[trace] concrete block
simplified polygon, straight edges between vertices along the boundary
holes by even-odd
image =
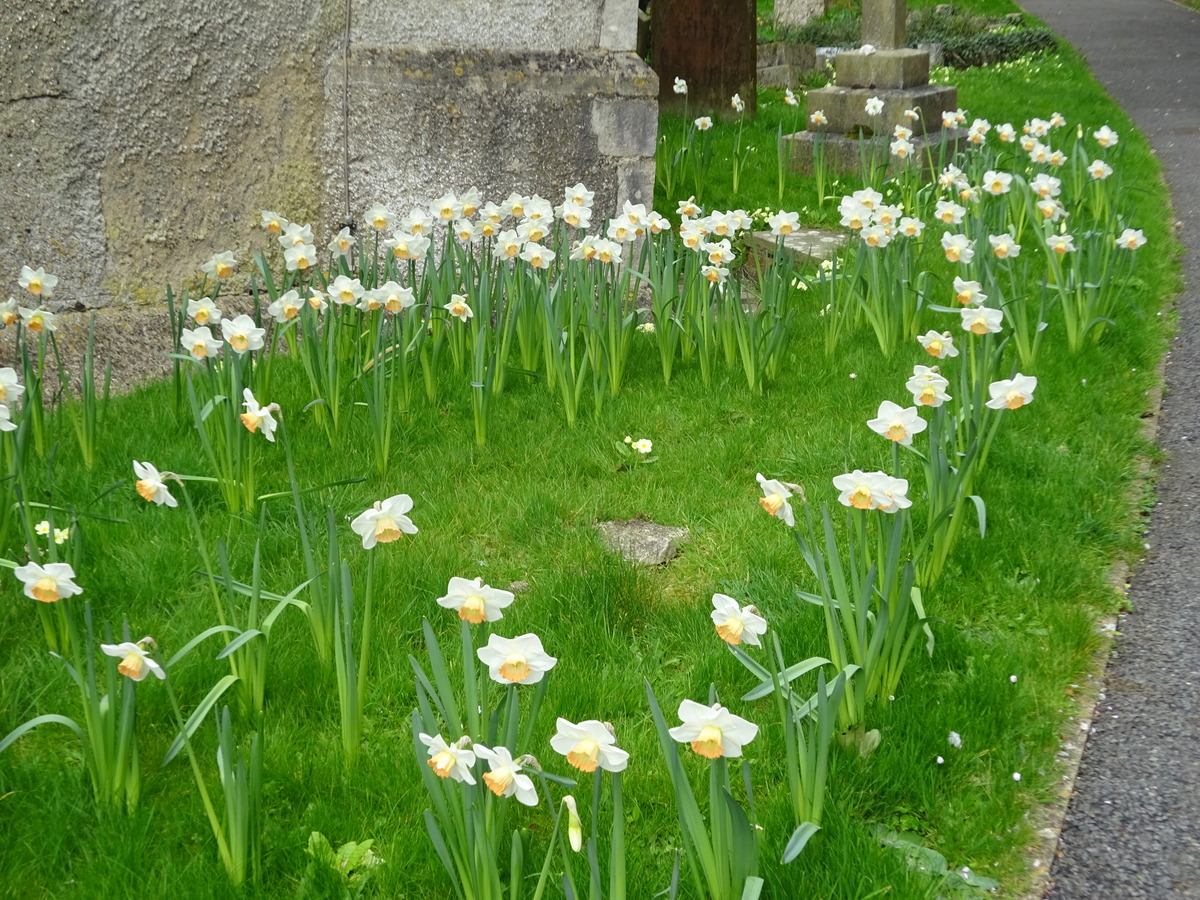
[[[855,51],[838,54],[835,60],[836,84],[843,87],[892,88],[908,88],[928,84],[930,61],[929,54],[918,49],[881,50],[868,55]]]
[[[637,156],[654,157],[656,148],[658,116],[656,103],[649,99],[597,98],[592,107],[592,129],[597,139],[599,152],[603,155],[616,157]]]
[[[903,160],[891,156],[889,149],[890,136],[882,136],[860,140],[841,135],[807,131],[783,136],[789,147],[789,157],[792,169],[807,175],[812,175],[817,154],[820,153],[827,173],[834,174],[861,172],[865,158],[867,166],[876,171],[882,168],[887,176],[903,170],[920,171],[926,179],[932,179],[950,162],[958,151],[966,147],[966,129],[939,129],[937,132],[913,137],[914,150],[911,156]]]
[[[809,125],[810,129],[831,134],[857,134],[861,129],[866,135],[879,134],[892,135],[895,125],[905,125],[917,135],[941,129],[941,111],[957,107],[957,90],[953,86],[939,85],[927,85],[903,89],[881,89],[830,87],[810,91],[807,96],[807,108],[810,114],[817,110],[823,111],[829,123],[823,126]],[[877,96],[885,103],[880,115],[870,116],[865,111],[867,100]],[[908,122],[904,114],[906,109],[919,109],[920,117],[916,123]]]
[[[864,0],[862,7],[862,38],[864,44],[871,44],[878,50],[904,48],[906,41],[906,0]]]

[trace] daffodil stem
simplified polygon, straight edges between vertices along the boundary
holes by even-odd
[[[357,711],[360,718],[364,707],[368,678],[369,657],[371,646],[373,585],[375,564],[375,552],[370,552],[368,556],[366,585],[363,618],[362,641],[360,655],[360,662],[357,673]]]

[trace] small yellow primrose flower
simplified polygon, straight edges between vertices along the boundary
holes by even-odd
[[[598,768],[611,773],[622,772],[628,765],[629,753],[617,747],[612,725],[596,720],[586,720],[576,724],[560,716],[557,720],[557,733],[549,739],[552,749],[565,756],[568,762],[578,770],[589,773],[593,772]]]
[[[106,655],[122,659],[117,668],[118,672],[136,682],[142,681],[148,672],[152,672],[158,679],[163,680],[167,677],[163,667],[150,658],[145,645],[154,646],[154,640],[148,636],[136,643],[126,642],[119,644],[101,644],[101,649]]]
[[[58,282],[57,276],[47,274],[42,266],[35,270],[28,266],[23,266],[19,274],[18,284],[33,294],[45,298],[51,297]]]
[[[398,540],[402,534],[415,534],[419,531],[406,514],[412,509],[413,501],[408,494],[400,494],[375,503],[372,508],[365,511],[355,518],[351,524],[352,530],[363,538],[363,549],[371,549],[378,543],[386,543]]]
[[[643,438],[633,441],[631,444],[632,449],[638,453],[643,455],[647,455],[651,453],[653,448],[652,440]]]
[[[45,537],[49,535],[50,531],[50,525],[48,520],[42,520],[34,526],[34,530],[37,535]]]
[[[136,491],[145,501],[174,508],[178,506],[178,502],[170,493],[165,484],[165,479],[170,473],[160,473],[150,462],[141,462],[134,460],[133,467],[137,480],[135,484]]]
[[[57,545],[61,545],[70,539],[70,529],[60,529],[56,527],[54,530],[54,540]]]
[[[48,563],[45,567],[33,562],[14,568],[14,575],[24,583],[24,595],[43,603],[52,603],[62,599],[82,593],[82,589],[73,582],[75,574],[71,566],[65,563]]]
[[[765,495],[759,499],[760,506],[770,515],[778,518],[790,527],[794,527],[794,518],[792,508],[787,501],[794,494],[778,480],[765,478],[761,473],[756,473],[756,479]]]
[[[760,636],[766,633],[768,625],[755,606],[751,605],[743,607],[733,598],[720,593],[715,593],[712,598],[713,609],[710,615],[718,635],[727,643],[733,646],[738,646],[743,642],[755,646],[761,646]]]
[[[447,595],[437,598],[436,602],[442,607],[456,611],[460,619],[472,624],[497,621],[503,618],[502,611],[514,602],[514,594],[508,591],[493,588],[482,583],[482,579],[478,577],[473,580],[453,576],[448,583]]]
[[[471,771],[476,761],[476,754],[471,748],[470,737],[464,736],[452,744],[447,744],[440,734],[435,736],[419,733],[418,738],[428,749],[429,758],[427,764],[439,778],[450,778],[457,782],[475,785],[476,781]]]
[[[557,659],[549,656],[544,652],[540,639],[536,634],[529,633],[513,638],[507,638],[494,634],[490,635],[487,645],[477,650],[477,656],[489,669],[489,676],[498,683],[535,684],[557,663]]]
[[[689,743],[694,752],[710,760],[721,758],[734,758],[741,755],[743,747],[755,738],[758,732],[758,725],[733,714],[719,704],[707,706],[685,698],[679,707],[678,714],[683,724],[669,729],[669,734],[678,742]]]

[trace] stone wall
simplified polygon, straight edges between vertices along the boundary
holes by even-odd
[[[0,19],[0,292],[16,294],[20,265],[44,266],[60,277],[55,306],[98,306],[120,298],[161,298],[165,284],[190,278],[213,252],[251,245],[263,207],[297,220],[332,225],[344,215],[343,79],[346,9],[344,0],[266,0],[242,5],[221,0],[14,0],[16,7]],[[354,0],[350,64],[350,207],[355,218],[376,199],[399,208],[472,185],[498,200],[512,190],[537,191],[558,203],[563,186],[582,179],[595,190],[600,213],[628,195],[648,201],[653,182],[657,79],[632,53],[636,42],[637,0]]]

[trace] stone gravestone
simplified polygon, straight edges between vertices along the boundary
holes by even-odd
[[[757,25],[755,0],[655,0],[651,15],[652,43],[652,64],[659,77],[659,103],[665,107],[682,108],[685,99],[673,91],[675,78],[682,77],[688,84],[687,107],[695,115],[710,113],[734,115],[729,103],[736,92],[745,103],[746,114],[753,115],[756,107],[757,70]]]
[[[808,130],[790,136],[793,159],[801,170],[812,167],[814,136],[819,134],[829,168],[838,171],[851,171],[861,167],[860,139],[871,139],[876,158],[881,147],[885,160],[895,126],[901,125],[913,131],[914,151],[910,159],[922,159],[924,148],[945,138],[953,150],[963,133],[959,128],[942,135],[942,112],[957,107],[957,88],[929,83],[930,58],[928,51],[906,48],[906,3],[902,0],[863,0],[862,23],[863,49],[838,53],[834,61],[837,85],[808,92],[806,105],[810,115],[820,109],[828,121],[824,124],[809,123]],[[883,102],[882,113],[872,116],[866,112],[867,101],[875,96]],[[915,123],[904,115],[910,109],[919,110],[920,118]]]
[[[20,265],[45,266],[60,278],[55,306],[101,306],[115,299],[162,299],[165,284],[198,277],[198,266],[219,250],[265,246],[258,213],[265,208],[316,227],[319,247],[345,214],[347,179],[351,217],[360,220],[367,205],[380,200],[403,214],[412,204],[473,186],[498,201],[514,190],[560,200],[563,187],[582,181],[596,193],[597,215],[607,215],[624,199],[652,202],[656,116],[657,76],[635,55],[638,0],[260,0],[251,4],[152,0],[140,4],[84,0],[10,0],[0,30],[0,297],[16,292]],[[350,14],[349,59],[345,58],[348,6]]]
[[[828,10],[830,0],[775,0],[774,21],[777,36],[782,36],[787,30],[801,26],[822,15]]]

